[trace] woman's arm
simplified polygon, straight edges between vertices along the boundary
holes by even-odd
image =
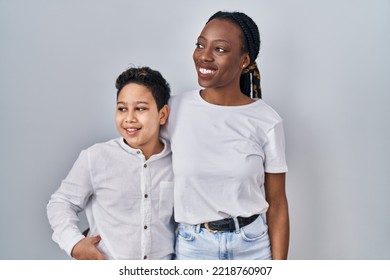
[[[287,259],[289,243],[289,221],[288,204],[285,189],[285,173],[265,173],[265,191],[266,199],[269,204],[269,208],[267,212],[267,221],[269,229],[269,234],[271,243],[272,259],[280,259],[284,260]]]

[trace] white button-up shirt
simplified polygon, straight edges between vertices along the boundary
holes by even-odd
[[[97,247],[107,259],[170,259],[174,251],[173,194],[173,181],[170,145],[163,140],[165,147],[161,153],[151,156],[147,161],[140,150],[134,149],[125,144],[123,138],[117,138],[104,143],[96,144],[81,152],[70,172],[57,191],[52,195],[47,207],[48,218],[53,230],[53,240],[70,255],[74,245],[84,238],[77,225],[79,221],[78,213],[84,209],[89,225],[89,236],[100,235],[102,239]]]

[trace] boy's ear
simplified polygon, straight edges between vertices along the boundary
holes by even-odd
[[[164,125],[167,121],[169,114],[169,109],[168,105],[164,105],[160,110],[159,112],[160,118],[160,125]]]

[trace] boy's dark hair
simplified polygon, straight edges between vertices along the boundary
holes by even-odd
[[[167,82],[159,72],[148,67],[142,67],[138,68],[130,68],[123,72],[116,80],[117,98],[119,94],[123,87],[130,83],[134,83],[139,84],[145,86],[150,90],[157,105],[158,110],[162,109],[164,105],[167,105],[170,97],[170,87]]]
[[[257,65],[255,61],[259,53],[260,47],[260,36],[258,28],[255,22],[247,15],[241,12],[231,12],[219,11],[213,15],[209,18],[208,22],[214,19],[228,20],[234,23],[240,27],[243,33],[243,37],[241,38],[242,44],[243,50],[242,48],[243,53],[249,52],[250,62],[247,68],[244,69],[240,80],[240,85],[242,92],[250,97],[255,98],[261,98],[260,75]]]

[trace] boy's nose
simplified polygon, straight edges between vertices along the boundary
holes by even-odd
[[[125,120],[125,122],[129,123],[137,121],[136,120],[135,116],[134,114],[129,112],[126,117]]]

